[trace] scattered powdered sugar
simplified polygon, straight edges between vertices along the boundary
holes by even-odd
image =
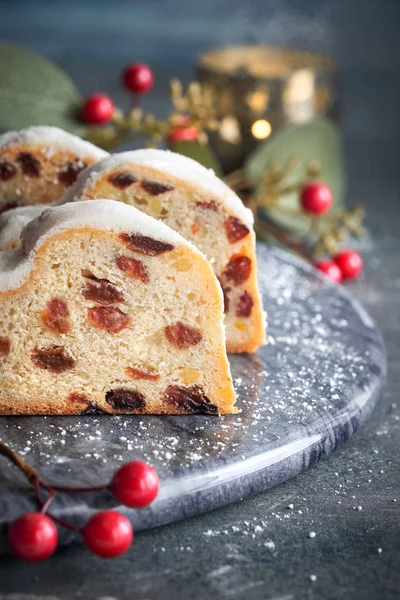
[[[309,538],[315,538],[316,536],[316,532],[312,531],[310,531],[308,535]]]
[[[379,367],[376,363],[373,332],[356,313],[348,296],[319,277],[305,271],[285,255],[261,246],[259,254],[260,282],[264,303],[269,315],[269,344],[254,355],[231,355],[230,362],[241,414],[221,417],[198,415],[185,417],[157,416],[107,416],[3,418],[0,424],[0,437],[41,469],[48,479],[63,481],[70,478],[75,484],[90,485],[104,482],[121,462],[139,458],[155,465],[165,485],[165,493],[175,498],[214,486],[220,486],[245,473],[256,473],[271,465],[270,473],[279,460],[292,457],[288,474],[295,473],[319,456],[319,445],[324,438],[324,453],[329,452],[337,444],[331,432],[345,426],[347,435],[351,433],[357,418],[369,401],[371,381],[375,381]],[[279,520],[306,514],[306,507],[295,501],[268,517]],[[344,485],[339,476],[334,478],[332,496],[341,502],[345,494]],[[395,407],[382,425],[382,431],[392,423],[399,429]],[[261,536],[264,524],[259,522],[249,529],[242,535]],[[261,484],[255,476],[256,486]]]

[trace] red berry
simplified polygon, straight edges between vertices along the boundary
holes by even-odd
[[[105,94],[97,93],[88,97],[83,104],[81,112],[82,119],[86,122],[92,124],[103,124],[109,122],[113,115],[114,111],[114,104],[110,97]]]
[[[331,188],[323,183],[314,182],[304,186],[301,191],[300,200],[302,206],[305,211],[312,214],[322,214],[328,211],[331,207],[333,203],[333,194]]]
[[[342,274],[339,268],[334,261],[326,260],[321,260],[316,262],[315,263],[315,267],[326,275],[331,280],[338,284],[342,282]]]
[[[170,144],[180,141],[196,141],[198,138],[198,130],[194,127],[190,127],[184,128],[180,127],[171,131],[167,138],[167,142]]]
[[[110,485],[111,490],[121,503],[132,508],[142,508],[150,504],[157,495],[159,487],[159,480],[158,475],[154,468],[143,462],[137,461],[133,461],[125,464],[116,471]]]
[[[349,280],[356,279],[361,273],[363,269],[363,262],[362,258],[359,253],[351,249],[347,249],[340,252],[334,256],[334,260],[336,264],[340,270],[343,278]]]
[[[18,558],[31,562],[40,562],[50,557],[56,549],[58,541],[58,533],[54,522],[47,516],[38,512],[31,512],[23,515],[15,520],[10,526],[8,534],[9,543],[13,552]]]
[[[84,527],[82,531],[85,544],[93,553],[104,558],[112,558],[120,555],[127,551],[131,544],[133,539],[133,529],[128,519],[120,513],[110,510],[97,513],[93,516]]]
[[[142,94],[148,92],[152,88],[154,81],[154,76],[152,71],[147,64],[139,63],[133,63],[126,68],[123,73],[123,85],[130,91],[137,94]]]

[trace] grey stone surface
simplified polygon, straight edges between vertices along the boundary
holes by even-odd
[[[105,564],[75,545],[63,549],[49,561],[40,565],[26,565],[4,557],[0,564],[0,598],[10,600],[57,598],[62,599],[181,600],[217,598],[223,600],[396,600],[400,597],[399,429],[400,250],[399,229],[400,207],[400,122],[398,118],[400,45],[398,34],[400,3],[396,0],[303,1],[271,2],[180,1],[158,2],[26,2],[1,2],[0,35],[5,39],[22,42],[55,58],[68,69],[85,94],[96,88],[117,92],[120,63],[137,57],[157,63],[158,96],[148,102],[154,111],[165,105],[164,82],[173,73],[188,78],[195,51],[217,43],[258,40],[293,43],[332,51],[340,63],[349,200],[361,199],[367,206],[371,242],[365,245],[366,271],[362,280],[347,289],[364,304],[383,332],[389,358],[389,377],[381,400],[368,422],[356,435],[327,459],[288,482],[242,502],[201,516],[138,534],[131,552],[122,558]]]
[[[180,417],[85,416],[71,417],[3,417],[0,421],[0,438],[28,459],[39,471],[44,481],[71,486],[98,486],[109,481],[113,472],[124,462],[134,459],[144,459],[155,466],[161,479],[160,493],[153,505],[142,511],[126,511],[136,530],[143,530],[191,516],[234,502],[283,482],[328,454],[349,438],[370,413],[378,398],[386,373],[386,357],[380,333],[364,310],[339,286],[332,285],[308,265],[287,253],[260,243],[258,247],[258,263],[261,295],[268,312],[269,343],[254,355],[230,356],[230,363],[241,414],[222,417],[199,415]],[[5,546],[7,525],[24,512],[37,509],[34,494],[15,472],[15,466],[1,459],[0,542]],[[119,505],[107,491],[94,494],[64,494],[52,504],[51,513],[82,526],[96,510]],[[65,529],[61,529],[63,543],[70,541]]]

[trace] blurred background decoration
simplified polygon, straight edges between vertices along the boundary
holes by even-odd
[[[180,0],[161,5],[150,0],[160,22],[165,20],[166,28],[161,29],[145,10],[143,3],[125,5],[130,15],[140,13],[140,23],[124,16],[123,4],[99,2],[99,21],[87,20],[91,10],[74,4],[72,14],[60,3],[41,0],[44,30],[52,26],[51,40],[56,44],[57,35],[76,37],[77,43],[69,55],[60,57],[41,40],[32,45],[47,50],[40,55],[14,44],[0,43],[0,130],[17,129],[35,124],[58,125],[111,151],[149,145],[169,148],[197,160],[223,177],[252,209],[256,217],[258,234],[265,239],[277,241],[276,232],[281,231],[280,242],[294,240],[293,248],[303,243],[307,255],[332,254],[351,235],[362,235],[362,207],[344,208],[345,186],[343,148],[339,116],[338,67],[329,53],[333,46],[328,14],[339,15],[325,3],[317,12],[312,1],[308,0],[310,11],[278,6],[271,0],[264,2],[262,23],[256,18],[260,2],[232,14],[217,3],[206,0],[200,13],[207,14],[207,26],[193,14],[188,15]],[[318,214],[305,208],[301,201],[305,185],[315,182],[322,187],[313,189],[317,203],[320,194],[329,188],[331,201],[328,208]],[[183,24],[189,22],[204,39],[201,45],[189,44],[174,17],[178,5]],[[106,72],[115,72],[104,81],[104,65],[96,63],[96,52],[101,36],[115,39],[115,44],[109,44]],[[8,24],[17,23],[19,10],[37,14],[26,0],[19,0],[7,7]],[[145,58],[149,64],[135,63],[122,70],[130,60]],[[175,52],[171,39],[181,44]],[[26,30],[20,37],[30,40]],[[56,63],[60,63],[67,68],[63,71]],[[54,63],[45,54],[57,59]]]

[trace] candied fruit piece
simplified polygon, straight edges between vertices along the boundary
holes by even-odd
[[[217,407],[213,405],[209,399],[204,393],[200,386],[196,385],[188,387],[175,385],[171,385],[164,391],[163,400],[167,405],[174,406],[190,414],[200,413],[217,414]]]
[[[211,210],[215,212],[218,212],[218,205],[215,201],[211,200],[212,201],[198,201],[196,202],[196,206],[198,206],[200,208]]]
[[[234,325],[236,329],[237,329],[240,331],[247,331],[248,327],[248,324],[240,321],[235,321]]]
[[[173,262],[173,265],[177,271],[182,272],[184,272],[190,270],[193,265],[191,258],[188,256],[180,255],[182,256],[178,256]]]
[[[128,173],[120,172],[111,174],[108,178],[108,181],[115,187],[119,189],[125,189],[138,181],[135,177]]]
[[[173,190],[174,186],[158,183],[160,182],[155,182],[143,180],[140,184],[143,189],[152,196],[156,196]]]
[[[65,334],[70,332],[71,328],[69,321],[68,322],[69,312],[68,307],[65,301],[60,298],[54,298],[46,303],[46,308],[41,313],[41,319],[45,326],[49,329],[61,334]]]
[[[150,215],[155,216],[159,216],[161,212],[162,208],[162,203],[160,198],[156,197],[149,199],[148,204],[148,211]]]
[[[222,274],[221,279],[231,281],[236,285],[240,285],[244,283],[249,277],[251,273],[252,263],[250,258],[244,255],[235,255],[231,257]]]
[[[196,329],[187,325],[185,325],[179,321],[175,323],[166,327],[165,329],[165,333],[168,340],[171,344],[180,349],[186,349],[191,346],[199,343],[202,339],[202,334]]]
[[[226,219],[224,224],[226,233],[229,243],[233,244],[239,241],[245,237],[249,234],[249,230],[247,226],[245,226],[238,218],[231,216]]]
[[[0,181],[7,181],[14,177],[16,174],[16,168],[13,163],[10,162],[4,159],[0,159]]]
[[[193,223],[195,224],[192,224],[191,229],[192,234],[194,235],[200,231],[200,227],[197,223]]]
[[[137,391],[122,388],[118,388],[108,391],[106,394],[106,402],[115,409],[121,411],[127,411],[145,408],[146,400],[143,394]]]
[[[153,369],[149,367],[145,366],[136,366],[134,367],[126,367],[125,372],[127,376],[133,379],[155,380],[159,380],[159,374]]]
[[[219,388],[216,392],[216,396],[222,401],[226,401],[231,399],[232,397],[232,390],[231,386],[226,386],[222,388]]]
[[[40,171],[40,164],[39,160],[34,157],[31,153],[25,152],[20,152],[17,156],[16,160],[21,167],[23,173],[28,176],[33,177],[39,177]]]
[[[123,233],[118,236],[130,250],[145,255],[154,256],[171,251],[175,248],[173,245],[156,240],[150,237],[139,235],[141,234],[129,234]]]
[[[60,373],[72,369],[75,365],[76,361],[66,353],[64,346],[52,346],[48,348],[40,348],[36,347],[31,354],[31,360],[39,368],[56,373]]]
[[[150,280],[147,270],[144,264],[140,261],[134,258],[128,257],[123,255],[116,258],[116,263],[118,268],[126,273],[130,277],[141,281],[147,284]]]
[[[253,308],[254,302],[252,295],[246,291],[240,296],[236,309],[236,317],[249,317]]]
[[[11,341],[9,337],[1,336],[0,337],[0,357],[2,357],[6,356],[10,353],[11,345]]]
[[[70,187],[76,180],[79,174],[86,168],[87,164],[79,159],[69,162],[59,171],[58,178],[59,182],[64,184],[65,186]]]
[[[195,369],[186,367],[183,367],[179,369],[179,378],[182,382],[184,385],[188,385],[198,380],[201,376],[201,372]]]
[[[107,306],[119,302],[124,302],[124,298],[123,294],[116,286],[106,279],[96,279],[96,280],[88,282],[82,290],[82,296],[86,299],[102,305],[103,306]]]
[[[128,326],[131,321],[130,317],[117,308],[108,306],[92,307],[88,311],[88,319],[91,324],[98,328],[106,331],[109,333],[118,333]]]

